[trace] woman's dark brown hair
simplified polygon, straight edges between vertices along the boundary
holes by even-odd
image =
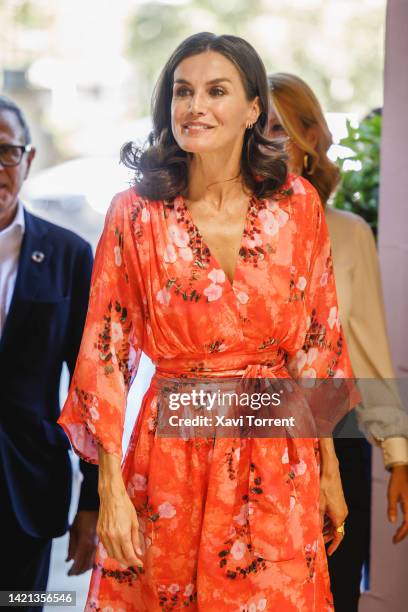
[[[135,170],[135,185],[139,195],[155,200],[170,200],[186,191],[188,183],[188,154],[178,146],[171,129],[171,108],[174,74],[176,68],[184,59],[210,50],[221,54],[234,64],[240,74],[248,101],[253,101],[258,95],[261,112],[255,124],[245,132],[241,161],[241,172],[246,187],[258,197],[270,197],[285,183],[287,172],[285,157],[278,145],[267,137],[269,98],[267,75],[261,59],[253,47],[242,38],[228,35],[218,36],[212,33],[203,32],[192,36],[183,41],[172,54],[161,73],[153,94],[152,105],[153,130],[150,135],[146,147],[141,148],[131,142],[126,143],[121,149],[121,161],[129,168]]]

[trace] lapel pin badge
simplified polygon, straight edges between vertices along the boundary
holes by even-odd
[[[33,261],[36,263],[40,263],[44,260],[45,256],[43,252],[39,251],[34,251],[31,256],[32,261]]]

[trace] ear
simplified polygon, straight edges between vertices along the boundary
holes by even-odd
[[[252,101],[251,106],[248,117],[248,121],[253,124],[255,124],[259,117],[261,113],[260,102],[259,96],[255,96],[257,97]]]
[[[27,179],[27,178],[29,174],[32,162],[34,160],[36,153],[36,149],[34,148],[33,147],[29,153],[28,153],[26,165],[26,172],[25,170],[24,180]]]
[[[317,126],[312,126],[308,128],[305,136],[307,141],[315,151],[316,148],[319,140],[319,138]]]

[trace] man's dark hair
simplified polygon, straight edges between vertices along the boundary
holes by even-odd
[[[124,145],[121,152],[121,161],[128,167],[135,170],[135,187],[139,194],[154,200],[159,199],[169,200],[183,193],[188,183],[188,154],[179,147],[173,135],[171,125],[171,107],[174,73],[180,62],[186,58],[209,51],[214,51],[221,54],[234,64],[240,75],[248,102],[259,96],[261,114],[253,127],[245,132],[241,161],[241,171],[246,186],[258,197],[270,197],[284,184],[287,175],[286,158],[279,146],[268,138],[267,131],[269,104],[269,92],[265,68],[258,54],[250,44],[241,38],[229,35],[218,36],[212,33],[203,32],[192,36],[182,42],[172,54],[164,67],[155,89],[152,102],[153,131],[150,135],[147,147],[142,148],[131,142]]]
[[[5,111],[11,112],[15,114],[19,122],[24,134],[25,144],[31,144],[32,140],[31,133],[28,124],[22,111],[19,106],[10,99],[4,95],[0,95],[0,112]]]

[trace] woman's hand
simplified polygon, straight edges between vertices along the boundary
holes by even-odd
[[[332,439],[321,439],[319,442],[321,458],[320,497],[320,515],[324,538],[325,543],[332,541],[326,553],[331,556],[342,542],[344,534],[336,530],[343,525],[348,514],[348,510],[344,495],[339,468],[338,460],[336,456]]]
[[[99,445],[99,479],[98,488],[100,500],[99,516],[96,530],[97,534],[109,557],[114,559],[127,567],[136,565],[142,567],[141,557],[142,553],[139,536],[139,526],[136,511],[129,497],[124,484],[121,471],[120,458],[115,455],[107,453]]]
[[[403,540],[408,535],[408,465],[395,465],[392,470],[388,486],[387,496],[388,500],[388,517],[389,521],[394,522],[397,520],[398,509],[398,503],[400,503],[401,509],[403,516],[403,521],[395,533],[392,541],[396,544]]]
[[[320,512],[321,522],[324,527],[324,538],[326,543],[332,541],[327,551],[328,555],[331,556],[342,542],[343,534],[337,530],[345,521],[348,514],[348,510],[344,496],[339,470],[329,474],[322,474],[320,481]]]
[[[139,557],[143,554],[140,547],[139,532],[139,526],[136,511],[124,487],[122,489],[112,493],[112,495],[103,495],[101,498],[98,523],[97,524],[97,534],[105,549],[109,557],[128,567],[136,565],[142,567],[142,562]]]

